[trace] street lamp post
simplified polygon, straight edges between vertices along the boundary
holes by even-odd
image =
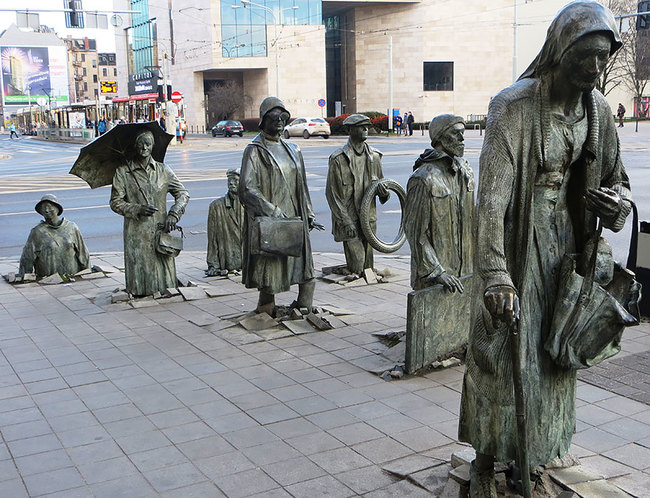
[[[276,97],[280,98],[280,84],[279,61],[279,54],[278,39],[277,26],[279,22],[278,18],[273,10],[267,6],[256,3],[249,0],[240,0],[245,9],[248,6],[252,7],[256,7],[270,13],[273,18],[274,22],[274,33],[275,55],[276,88]],[[283,10],[297,10],[299,6],[294,6]]]

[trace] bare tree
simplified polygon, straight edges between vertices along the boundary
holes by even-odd
[[[649,82],[650,74],[650,33],[648,29],[638,30],[632,22],[629,30],[623,37],[622,57],[620,59],[621,69],[623,76],[623,83],[628,90],[633,93],[635,102],[638,108]]]
[[[624,52],[619,50],[610,57],[596,86],[596,87],[603,95],[607,95],[624,82],[625,74],[622,65],[622,61]],[[615,14],[623,14],[631,12],[636,3],[631,0],[607,0],[602,3],[610,9]],[[626,33],[621,33],[623,40]]]
[[[208,109],[209,116],[217,121],[232,119],[235,113],[241,109],[244,110],[245,98],[242,85],[235,81],[231,80],[224,80],[213,84],[208,91],[207,95]]]

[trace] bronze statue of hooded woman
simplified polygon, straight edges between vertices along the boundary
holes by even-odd
[[[561,262],[564,254],[581,252],[595,232],[598,218],[606,228],[619,232],[630,210],[628,177],[621,162],[618,139],[611,109],[603,96],[594,88],[610,56],[622,46],[612,12],[594,1],[579,1],[566,5],[550,25],[542,51],[516,83],[500,92],[490,103],[484,144],[481,152],[478,197],[478,230],[475,265],[476,286],[474,311],[462,397],[459,430],[459,440],[471,443],[478,455],[471,468],[471,496],[496,497],[493,463],[517,459],[517,433],[511,357],[508,338],[509,328],[520,309],[520,347],[531,466],[544,464],[568,451],[575,428],[576,371],[558,367],[543,346],[553,318]]]

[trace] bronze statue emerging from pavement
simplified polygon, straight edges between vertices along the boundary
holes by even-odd
[[[377,150],[369,146],[366,142],[371,120],[366,116],[359,114],[353,114],[346,118],[342,124],[349,129],[349,140],[342,148],[338,149],[330,156],[326,190],[326,197],[332,213],[332,231],[335,241],[343,243],[347,269],[351,273],[362,274],[365,268],[374,268],[373,249],[363,234],[360,221],[360,211],[363,197],[373,181],[383,178],[381,160],[382,154]],[[376,233],[376,209],[374,200],[370,207],[369,218],[372,230]],[[383,185],[378,185],[379,201],[383,203],[389,199],[389,193]]]
[[[118,167],[113,178],[110,206],[113,211],[124,217],[124,254],[127,292],[135,296],[146,296],[177,286],[175,262],[173,253],[164,250],[158,242],[161,233],[168,233],[175,228],[184,211],[189,199],[189,194],[173,172],[167,165],[152,158],[152,150],[154,146],[154,136],[151,131],[145,130],[136,135],[132,144],[131,157],[127,157],[124,164]],[[168,193],[174,197],[175,202],[167,212],[166,199]]]
[[[408,182],[405,215],[405,229],[411,250],[411,285],[415,291],[436,284],[441,284],[451,292],[457,291],[462,293],[464,289],[459,277],[472,274],[474,203],[474,176],[468,162],[463,158],[465,125],[462,117],[448,114],[435,117],[428,126],[432,148],[424,151],[416,161],[413,173]]]
[[[489,108],[486,134],[480,160],[476,260],[477,288],[460,412],[459,439],[473,445],[478,455],[471,468],[471,496],[496,497],[493,462],[517,459],[520,439],[528,437],[529,467],[543,464],[568,452],[575,426],[576,370],[559,367],[543,346],[557,307],[558,277],[564,254],[582,253],[587,241],[595,236],[597,221],[614,232],[621,229],[630,210],[628,178],[622,165],[612,112],[604,97],[594,88],[610,56],[622,46],[612,12],[594,1],[577,1],[565,6],[550,25],[542,51],[518,81],[494,97]],[[523,393],[527,431],[521,431],[516,416],[519,394]],[[521,373],[519,390],[515,379],[518,365]]]
[[[227,171],[228,191],[224,196],[216,199],[209,205],[208,225],[207,276],[226,275],[230,271],[242,269],[242,240],[241,233],[243,225],[244,210],[237,193],[240,179],[240,172],[236,169],[231,169]]]
[[[89,267],[89,253],[79,229],[76,224],[61,217],[63,210],[55,195],[47,194],[35,205],[35,210],[44,217],[44,221],[32,229],[23,250],[20,262],[19,274],[23,275],[33,271],[39,279],[53,274],[72,275]]]
[[[315,283],[309,229],[323,229],[322,225],[316,223],[311,204],[302,154],[296,145],[282,139],[281,135],[290,115],[282,101],[275,97],[267,97],[260,105],[260,132],[246,148],[242,160],[239,196],[245,210],[243,241],[243,257],[242,280],[246,287],[260,289],[257,311],[273,313],[275,306],[275,294],[289,290],[291,284],[299,284],[299,295],[291,307],[312,308]]]

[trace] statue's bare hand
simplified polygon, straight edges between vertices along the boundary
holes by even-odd
[[[381,183],[377,185],[377,194],[379,198],[381,204],[383,204],[387,202],[390,198],[390,191]]]
[[[271,216],[277,218],[285,218],[287,217],[279,207],[275,207],[275,208]]]
[[[357,231],[355,226],[353,225],[347,225],[343,230],[345,238],[349,240],[349,239],[353,239],[357,237]]]
[[[621,207],[621,198],[618,193],[611,189],[605,187],[601,187],[598,189],[591,188],[586,191],[585,196],[586,207],[601,218],[606,219],[610,219],[615,218],[619,214]]]
[[[460,281],[457,277],[446,272],[434,278],[434,282],[438,284],[442,284],[449,292],[455,292],[464,293],[464,287]]]
[[[323,231],[325,229],[324,225],[321,224],[315,221],[315,219],[310,219],[309,224],[310,231],[311,229],[315,229],[319,231]]]
[[[164,231],[168,233],[176,229],[176,226],[179,220],[176,216],[172,214],[168,214],[165,221]]]
[[[139,208],[138,215],[140,216],[144,216],[148,217],[153,215],[154,213],[158,211],[158,209],[153,206],[149,205],[140,205]]]
[[[487,289],[484,294],[484,304],[494,319],[501,321],[511,326],[519,314],[519,300],[514,288],[507,286],[498,286]]]

